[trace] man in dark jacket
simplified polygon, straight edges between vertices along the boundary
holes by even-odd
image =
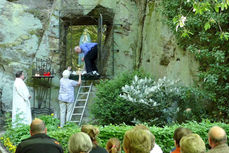
[[[218,126],[214,126],[209,130],[208,137],[209,145],[211,146],[211,150],[210,150],[206,153],[229,153],[229,148],[227,144],[227,136],[225,130]]]
[[[39,119],[34,119],[36,120],[33,120],[30,126],[30,131],[31,137],[26,139],[22,140],[22,142],[17,146],[16,153],[63,153],[63,150],[61,146],[58,141],[57,141],[53,138],[49,137],[47,134],[47,129],[43,121]]]

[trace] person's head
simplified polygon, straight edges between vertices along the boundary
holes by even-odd
[[[211,147],[212,148],[213,148],[218,145],[220,144],[227,143],[227,139],[226,132],[221,127],[217,126],[213,126],[209,131],[208,134],[208,138],[209,144]]]
[[[68,70],[64,70],[62,74],[63,78],[69,78],[70,74],[70,71]]]
[[[151,150],[154,148],[155,144],[155,137],[151,132],[149,128],[144,125],[140,124],[137,125],[133,128],[138,129],[140,129],[147,130],[151,139]]]
[[[18,73],[17,71],[15,75],[17,79],[18,78],[21,78],[23,81],[25,77],[24,78],[24,74],[23,71],[18,71]]]
[[[204,142],[201,137],[197,134],[188,134],[190,135],[183,136],[181,140],[180,141],[180,149],[181,153],[205,153],[206,151],[205,143]]]
[[[77,45],[74,49],[76,53],[81,53],[82,51],[80,47],[78,46]]]
[[[124,136],[123,145],[125,153],[150,153],[150,152],[152,148],[152,142],[151,137],[148,130],[143,129],[139,128],[134,128],[132,129],[127,131]]]
[[[30,133],[32,137],[33,135],[42,133],[47,134],[47,128],[45,127],[45,123],[40,119],[34,119],[31,124],[30,127]]]
[[[109,139],[106,145],[106,149],[108,152],[109,153],[121,153],[121,144],[119,140],[120,139],[114,138],[110,138],[112,139]]]
[[[177,128],[174,132],[174,134],[173,138],[175,142],[176,147],[180,147],[180,141],[182,137],[192,133],[192,131],[190,129],[182,127]]]
[[[84,35],[87,35],[88,31],[88,29],[86,27],[83,32]]]
[[[100,132],[98,128],[92,125],[83,125],[81,128],[81,132],[83,132],[89,135],[91,139],[91,141],[94,143],[92,144],[97,144],[96,139],[99,133]]]
[[[90,138],[86,133],[82,132],[77,132],[79,133],[74,134],[69,138],[68,145],[68,149],[70,153],[89,153],[91,150],[93,146]]]

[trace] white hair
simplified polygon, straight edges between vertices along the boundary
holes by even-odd
[[[68,70],[64,70],[62,74],[63,78],[69,78],[70,74],[70,71]]]
[[[81,51],[81,48],[78,46],[77,46],[73,49],[76,51]]]

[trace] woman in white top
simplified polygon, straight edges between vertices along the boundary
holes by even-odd
[[[68,67],[68,69],[63,72],[62,75],[63,76],[60,80],[60,85],[59,94],[58,98],[60,107],[60,127],[63,127],[66,122],[69,121],[70,115],[70,113],[73,107],[74,103],[74,87],[79,86],[81,83],[81,74],[79,74],[79,78],[78,82],[73,80],[70,80],[69,77],[71,73],[70,70],[72,68]]]

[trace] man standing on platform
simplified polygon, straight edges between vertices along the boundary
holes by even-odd
[[[12,123],[13,127],[17,126],[17,122],[25,124],[30,125],[30,124],[32,120],[31,110],[30,106],[30,102],[29,100],[31,97],[29,93],[28,89],[25,83],[24,82],[24,75],[23,71],[19,71],[16,73],[16,77],[13,88],[13,96],[12,113]]]
[[[84,58],[83,56],[82,61],[85,61],[86,69],[87,73],[90,75],[100,76],[99,75],[96,65],[97,53],[97,48],[98,44],[96,43],[85,43],[83,44],[79,45],[81,46],[76,46],[75,48],[75,52],[79,54],[79,53],[83,53],[84,54]]]

